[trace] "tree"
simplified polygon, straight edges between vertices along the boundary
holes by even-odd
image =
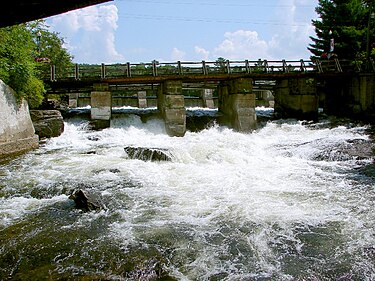
[[[67,69],[72,65],[72,60],[73,58],[64,47],[65,42],[64,42],[63,38],[59,37],[59,34],[55,32],[50,32],[44,20],[40,20],[29,23],[28,28],[32,34],[34,41],[36,45],[35,52],[35,58],[37,58],[41,61],[37,65],[38,73],[37,71],[37,76],[42,79],[49,74],[50,70],[50,65],[54,65],[56,67],[58,74]]]
[[[366,52],[368,41],[367,39],[368,35],[373,38],[375,34],[375,28],[368,29],[370,16],[372,8],[372,1],[356,0],[320,0],[316,10],[320,19],[311,21],[315,27],[316,37],[310,37],[313,42],[308,48],[315,58],[330,51],[330,41],[334,39],[334,52],[340,59],[353,59],[362,57]]]
[[[42,82],[36,78],[34,70],[35,68],[34,53],[35,45],[32,39],[32,35],[26,27],[25,24],[0,29],[0,78],[7,84],[15,90],[17,99],[27,98],[30,106],[37,106],[42,102],[44,89]]]
[[[226,70],[227,63],[227,59],[223,58],[224,57],[219,57],[215,62],[215,67],[221,72],[225,72]]]
[[[25,98],[28,102],[30,107],[37,107],[42,103],[45,90],[42,80],[42,71],[49,71],[49,63],[45,64],[36,62],[36,58],[43,56],[49,58],[52,63],[59,65],[70,64],[72,58],[63,47],[63,40],[58,37],[58,34],[49,32],[45,26],[43,20],[30,23],[17,25],[0,29],[0,79],[14,89],[18,100]]]

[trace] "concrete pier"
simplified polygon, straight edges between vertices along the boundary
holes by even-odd
[[[69,93],[69,100],[68,104],[69,108],[77,108],[78,106],[79,93]]]
[[[158,108],[161,112],[164,119],[167,133],[171,136],[176,136],[181,137],[185,135],[186,131],[186,112],[184,100],[184,97],[182,93],[182,81],[178,80],[170,80],[162,83],[159,89],[158,96]]]
[[[138,108],[147,108],[147,101],[146,96],[147,98],[147,92],[145,91],[138,91],[137,95],[138,101]]]
[[[257,121],[255,109],[255,95],[252,91],[252,78],[241,78],[240,79],[236,79],[225,82],[219,85],[219,111],[225,115],[225,121],[231,125],[234,129],[243,132],[247,132],[255,129],[257,125]]]
[[[93,86],[94,91],[91,92],[91,119],[93,122],[95,128],[98,129],[106,128],[110,126],[111,115],[112,109],[112,96],[109,90],[109,85],[105,83],[98,83]]]
[[[213,97],[213,89],[202,89],[202,98],[204,107],[211,109],[214,109],[215,107]]]
[[[317,93],[316,83],[315,79],[311,78],[291,78],[289,79],[283,79],[277,81],[276,86],[274,90],[275,94],[275,113],[278,117],[283,118],[293,118],[313,120],[317,119],[318,115],[318,101],[319,101]]]

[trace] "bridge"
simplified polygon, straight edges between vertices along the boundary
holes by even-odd
[[[77,105],[77,99],[85,93],[89,93],[91,109],[91,117],[99,127],[109,126],[114,98],[112,94],[121,91],[134,94],[122,94],[122,98],[136,98],[138,107],[146,107],[151,99],[155,99],[157,106],[165,121],[167,132],[172,136],[184,136],[186,129],[186,115],[185,104],[194,91],[199,95],[205,107],[217,107],[226,118],[228,125],[240,131],[250,131],[256,127],[255,103],[260,92],[265,90],[273,92],[275,103],[275,113],[281,117],[293,117],[303,119],[317,119],[319,105],[323,106],[329,112],[336,113],[349,111],[373,114],[375,105],[375,65],[372,60],[365,65],[371,68],[362,69],[361,62],[339,60],[335,58],[331,60],[310,60],[276,61],[262,60],[226,61],[174,62],[162,63],[155,61],[148,63],[134,64],[130,63],[93,65],[77,64],[62,69],[52,65],[45,82],[48,86],[48,94],[69,94],[71,107]]]

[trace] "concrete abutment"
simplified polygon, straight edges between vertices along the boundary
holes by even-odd
[[[34,127],[30,116],[28,104],[25,100],[17,102],[14,91],[2,81],[0,79],[0,155],[0,159],[12,155],[20,154],[39,147],[39,137],[35,133]]]

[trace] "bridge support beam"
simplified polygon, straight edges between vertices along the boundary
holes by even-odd
[[[112,108],[112,96],[109,90],[109,85],[106,83],[97,83],[99,84],[94,84],[93,89],[94,91],[91,92],[91,119],[95,129],[101,129],[105,128],[110,127],[110,123]]]
[[[219,111],[224,114],[224,122],[230,124],[234,129],[239,131],[246,132],[250,131],[256,128],[257,124],[257,121],[255,109],[255,95],[252,90],[252,78],[240,78],[238,79],[232,80],[222,83],[219,87]]]
[[[318,103],[319,99],[317,94],[316,83],[315,79],[311,78],[290,78],[288,79],[278,80],[276,84],[275,91],[275,113],[277,117],[284,118],[293,118],[302,119],[313,120],[317,119],[318,115]]]
[[[174,136],[181,137],[185,135],[186,131],[186,111],[185,106],[184,97],[182,93],[182,81],[178,80],[170,80],[162,83],[159,89],[158,98],[158,108],[161,112],[165,122],[166,130],[169,136]]]

